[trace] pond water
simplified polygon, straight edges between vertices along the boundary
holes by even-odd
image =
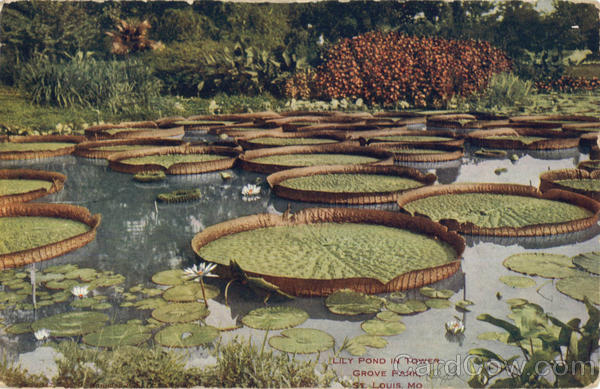
[[[120,273],[126,277],[125,288],[141,283],[151,286],[150,276],[159,271],[187,267],[197,262],[189,243],[194,235],[208,226],[242,216],[267,212],[284,212],[290,203],[292,211],[317,205],[279,199],[269,192],[264,175],[233,169],[231,180],[223,180],[218,172],[191,176],[170,176],[162,183],[144,184],[133,181],[131,175],[111,171],[105,162],[69,156],[37,161],[0,162],[0,168],[26,167],[60,172],[68,176],[64,190],[39,201],[66,203],[85,206],[93,213],[102,213],[102,222],[94,242],[74,252],[55,259],[36,264],[38,270],[52,265],[67,263]],[[497,342],[478,340],[477,334],[498,330],[489,324],[476,320],[477,315],[485,313],[504,318],[510,312],[505,300],[518,297],[537,303],[560,319],[566,321],[576,317],[587,319],[585,305],[558,292],[551,281],[536,276],[537,287],[514,289],[499,281],[500,276],[517,274],[502,267],[502,260],[513,253],[538,251],[572,255],[599,250],[598,227],[587,231],[551,237],[519,239],[467,237],[468,246],[463,256],[462,268],[456,275],[431,286],[455,291],[452,302],[467,298],[475,303],[470,312],[460,313],[453,309],[432,309],[420,314],[402,318],[407,328],[402,334],[386,338],[389,344],[384,349],[369,349],[363,360],[344,352],[332,359],[333,352],[320,353],[321,360],[332,362],[339,373],[351,377],[358,374],[366,387],[395,387],[466,386],[467,372],[461,365],[470,349],[478,347],[489,348],[506,357],[519,354],[518,349]],[[570,168],[589,158],[579,150],[545,153],[515,152],[521,157],[514,162],[509,159],[483,159],[473,157],[473,149],[468,149],[463,160],[433,165],[412,165],[437,174],[439,183],[468,182],[508,182],[538,186],[540,173],[550,169]],[[339,348],[345,338],[363,334],[360,325],[369,315],[348,317],[331,314],[324,306],[324,298],[298,298],[293,300],[272,296],[267,305],[295,306],[307,311],[311,317],[301,327],[321,329],[333,335]],[[433,379],[426,377],[399,377],[394,371],[394,358],[400,361],[400,370],[406,371],[408,358],[435,358],[446,361],[459,361],[459,376],[443,374]],[[228,294],[232,317],[241,318],[252,309],[263,306],[263,298],[234,282]],[[31,311],[6,310],[0,313],[7,324],[31,320],[74,309],[67,302]],[[34,350],[38,346],[32,334],[7,335],[0,329],[0,347],[14,356]],[[200,188],[204,195],[201,200],[182,204],[161,204],[154,201],[159,193],[185,188]],[[123,323],[132,318],[147,319],[151,312],[119,307],[121,297],[113,295],[108,298],[114,307],[107,312],[114,323]],[[250,336],[258,343],[262,342],[264,331],[244,328],[221,334],[225,341],[235,336],[245,337]],[[462,319],[466,329],[463,335],[455,337],[446,335],[444,323],[456,316]],[[245,184],[259,182],[261,186],[260,200],[250,202],[242,200],[241,189]],[[207,281],[224,289],[226,280],[210,279]],[[207,354],[202,348],[186,351],[197,357]],[[217,306],[226,311],[222,294],[217,299]],[[422,300],[417,291],[409,291],[409,296]],[[497,175],[494,170],[506,167],[506,172]]]

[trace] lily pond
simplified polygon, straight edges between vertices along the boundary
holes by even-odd
[[[582,293],[598,305],[600,281],[571,264],[571,257],[600,251],[598,224],[576,232],[534,237],[493,237],[464,235],[466,245],[457,273],[420,289],[378,294],[374,297],[335,295],[294,298],[259,287],[258,283],[231,282],[227,276],[203,278],[204,290],[197,284],[174,291],[183,281],[183,270],[201,263],[190,244],[195,235],[213,225],[237,218],[263,213],[291,215],[305,208],[336,206],[288,200],[272,193],[264,175],[237,168],[202,174],[170,175],[158,182],[135,182],[132,175],[110,169],[107,161],[70,155],[34,160],[0,161],[0,169],[26,168],[58,172],[68,176],[62,190],[31,203],[58,203],[82,206],[103,217],[93,241],[83,247],[54,259],[0,272],[0,348],[33,372],[43,371],[44,361],[34,352],[46,342],[35,338],[33,331],[47,329],[50,336],[70,337],[87,345],[134,344],[149,342],[175,348],[193,363],[200,365],[212,355],[208,343],[219,336],[224,344],[235,337],[248,338],[265,347],[295,354],[295,358],[320,358],[356,387],[416,388],[437,386],[465,387],[471,378],[467,362],[470,349],[484,348],[506,358],[521,354],[519,348],[502,341],[502,330],[477,317],[484,313],[506,321],[520,298],[541,306],[546,313],[565,323],[576,317],[584,324],[589,317]],[[539,175],[549,170],[571,169],[589,158],[589,150],[576,148],[548,151],[508,150],[507,155],[489,159],[474,154],[479,148],[466,145],[462,159],[432,163],[395,162],[437,176],[437,184],[470,183],[506,183],[539,186]],[[184,189],[198,189],[201,198],[174,203],[157,200],[158,195]],[[262,254],[269,258],[268,233],[254,235],[259,238],[253,250],[232,249],[238,256]],[[414,369],[430,361],[457,366],[430,374]],[[450,246],[422,253],[432,264],[442,263]],[[224,137],[188,131],[183,141],[219,141]],[[383,236],[393,248],[394,236],[375,230],[365,233],[359,246],[368,246],[368,239]],[[559,271],[587,275],[576,285],[561,284]],[[583,268],[597,274],[598,254],[580,258]],[[388,203],[375,205],[347,206],[398,212],[398,204]],[[329,235],[315,236],[313,251],[328,244]],[[201,320],[212,327],[203,332],[186,323]],[[354,265],[358,273],[373,264],[357,260]],[[31,283],[32,271],[36,280],[36,304],[34,308]],[[108,334],[97,332],[102,326],[128,324],[124,327],[106,327]],[[294,234],[282,231],[275,238],[283,240]],[[425,124],[412,124],[410,130],[424,130]],[[516,219],[522,211],[498,216]],[[352,234],[357,231],[332,231],[330,235]],[[387,280],[395,275],[385,272],[376,278]],[[205,293],[209,307],[197,303]],[[209,250],[218,263],[219,249]],[[536,253],[525,260],[515,254]],[[569,290],[576,300],[559,291]],[[80,329],[85,326],[87,336],[80,336]],[[591,356],[597,367],[598,352]],[[254,259],[238,258],[238,264]],[[88,290],[74,288],[87,284]],[[185,308],[194,301],[194,309]]]

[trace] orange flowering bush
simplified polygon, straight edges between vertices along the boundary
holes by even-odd
[[[317,68],[313,96],[327,99],[336,98],[361,98],[368,103],[391,105],[400,101],[405,101],[415,106],[440,106],[454,96],[466,96],[484,88],[493,74],[509,70],[512,64],[503,52],[486,42],[449,40],[438,38],[426,38],[412,37],[396,33],[369,32],[352,38],[343,39],[329,49],[322,65]]]
[[[286,80],[284,87],[284,94],[288,97],[298,99],[309,99],[313,97],[317,97],[315,81],[316,81],[316,74],[311,68],[297,73],[292,77]]]

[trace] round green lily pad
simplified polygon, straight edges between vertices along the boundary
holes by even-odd
[[[132,306],[134,306],[138,309],[143,310],[152,309],[156,309],[164,306],[168,304],[164,299],[160,298],[146,298],[148,299],[143,299],[138,301],[134,303],[132,303]]]
[[[355,356],[360,356],[365,354],[367,350],[366,347],[377,348],[382,348],[386,347],[388,343],[386,339],[382,337],[374,335],[364,334],[353,338],[348,342],[345,350],[351,354]]]
[[[365,321],[361,324],[361,328],[366,332],[371,335],[384,336],[390,336],[399,334],[405,331],[406,327],[404,323],[395,321],[384,321],[377,319],[373,319]]]
[[[82,312],[72,312],[59,314],[47,317],[33,322],[31,326],[34,331],[44,328],[48,329],[52,335],[57,337],[82,335],[96,331],[103,326],[109,318],[106,314],[95,312],[84,311]]]
[[[509,342],[508,341],[509,334],[507,333],[493,332],[485,332],[478,335],[476,339],[485,340],[492,340],[499,341],[505,343]]]
[[[168,270],[157,273],[152,276],[152,282],[153,282],[159,285],[165,285],[170,286],[179,285],[185,282],[184,273],[181,269],[175,269],[173,270]]]
[[[242,323],[247,326],[252,328],[264,330],[276,330],[294,327],[301,324],[309,318],[309,315],[303,310],[293,307],[283,307],[273,307],[259,308],[249,312],[242,320]]]
[[[391,311],[399,314],[406,315],[426,311],[428,308],[426,304],[421,301],[417,300],[408,300],[403,303],[399,303],[389,302],[386,303],[386,308]]]
[[[287,179],[278,185],[291,189],[335,193],[340,193],[391,192],[408,190],[424,186],[422,182],[414,179],[390,175],[372,174],[348,173],[323,173]]]
[[[125,282],[125,277],[120,274],[115,274],[109,271],[110,272],[105,272],[101,273],[98,277],[90,283],[90,290],[92,290],[101,287],[109,287],[118,285]]]
[[[214,341],[219,335],[219,330],[211,326],[202,326],[195,324],[177,324],[168,326],[158,332],[155,336],[155,341],[162,346],[182,348],[191,347],[196,347],[208,344]]]
[[[56,303],[54,300],[44,300],[42,301],[37,301],[36,306],[37,304],[37,308],[39,308],[52,305]]]
[[[523,305],[528,303],[528,301],[524,299],[520,298],[512,298],[514,299],[509,299],[505,301],[506,303],[512,307],[514,306],[518,306]]]
[[[474,305],[474,303],[472,301],[468,300],[461,300],[456,302],[455,307],[457,310],[464,311],[469,311],[468,306]]]
[[[581,276],[577,277],[570,277],[559,280],[556,284],[557,289],[564,294],[577,300],[583,301],[584,297],[587,297],[593,304],[600,304],[600,278],[591,276]]]
[[[590,252],[586,253],[582,253],[572,258],[573,263],[581,268],[582,268],[591,273],[600,275],[600,252]]]
[[[163,295],[163,298],[168,301],[183,302],[187,302],[203,300],[203,294],[201,285],[197,282],[189,282],[184,284],[172,287],[166,290]],[[205,293],[207,299],[212,299],[218,296],[220,292],[218,288],[212,285],[205,284]]]
[[[434,298],[435,299],[430,299],[425,301],[425,305],[430,308],[435,309],[443,309],[448,308],[452,306],[451,302],[446,299],[442,299]]]
[[[508,276],[503,276],[499,278],[501,282],[511,287],[516,288],[528,288],[536,285],[536,281],[528,277],[520,276],[516,276],[510,275]]]
[[[391,311],[384,311],[377,313],[376,318],[383,321],[394,321],[398,322],[402,321],[402,317],[398,314]]]
[[[141,290],[141,293],[147,296],[152,297],[160,295],[162,295],[164,291],[163,289],[155,288],[145,288]]]
[[[158,182],[163,180],[166,179],[166,174],[162,171],[145,171],[147,172],[142,172],[136,173],[133,177],[134,180],[140,182],[146,183],[151,182]]]
[[[69,279],[79,279],[83,281],[84,282],[88,282],[93,280],[98,276],[98,272],[95,269],[91,268],[78,268],[80,269],[73,270],[69,272],[64,275],[64,278]]]
[[[60,273],[37,273],[35,277],[36,284],[45,283],[52,281],[59,281],[64,280],[65,276],[64,274]]]
[[[75,286],[79,285],[79,282],[75,280],[62,280],[60,281],[50,281],[45,284],[45,287],[52,290],[62,290],[69,291]]]
[[[334,343],[334,338],[330,335],[323,331],[315,329],[303,328],[292,328],[284,330],[280,334],[280,336],[274,336],[269,339],[269,345],[274,348],[280,351],[297,354],[307,354],[319,352],[327,350],[333,347]]]
[[[381,298],[350,290],[345,289],[343,290],[339,290],[329,295],[325,301],[325,304],[329,310],[333,313],[344,315],[350,315],[369,314],[379,312],[380,309],[384,302]]]
[[[161,193],[157,196],[157,200],[167,203],[176,203],[196,200],[201,198],[202,194],[200,189],[181,189],[166,193]]]
[[[89,308],[95,304],[97,303],[97,301],[91,298],[79,298],[81,299],[76,299],[72,301],[70,305],[73,307],[78,308]]]
[[[433,288],[429,287],[424,287],[419,290],[419,291],[423,296],[433,298],[437,298],[448,299],[454,295],[454,292],[451,290],[437,290]]]
[[[152,317],[164,323],[184,323],[199,320],[209,315],[209,311],[203,303],[190,302],[192,303],[179,303],[169,304],[158,308],[152,311]]]
[[[405,292],[397,291],[395,292],[393,292],[388,295],[388,299],[389,299],[393,301],[399,301],[403,300],[406,296]]]
[[[67,301],[71,298],[71,293],[67,291],[60,291],[62,292],[58,292],[51,295],[52,296],[52,300],[56,303],[59,303]]]
[[[5,332],[12,335],[19,335],[32,332],[31,323],[29,322],[24,322],[20,323],[16,323],[9,326],[5,328]]]
[[[111,304],[107,302],[97,302],[91,306],[92,309],[98,311],[102,310],[106,310],[112,308],[112,304]]]
[[[547,278],[562,278],[579,275],[579,274],[572,262],[571,258],[564,255],[545,253],[521,253],[512,255],[503,261],[503,265],[507,268],[513,271],[529,275],[535,275]]]
[[[22,301],[28,296],[24,295],[20,295],[16,293],[12,293],[3,291],[5,292],[0,292],[0,303],[5,303],[9,305],[17,303]]]
[[[62,265],[56,265],[50,266],[42,270],[44,274],[45,273],[60,273],[65,274],[71,271],[78,269],[78,265],[69,264],[66,264]]]
[[[105,327],[95,332],[88,334],[83,337],[83,342],[91,346],[112,348],[127,345],[138,345],[146,341],[151,337],[151,333],[144,327],[146,326],[131,324],[118,324]]]

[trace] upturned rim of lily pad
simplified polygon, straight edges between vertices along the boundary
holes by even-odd
[[[8,135],[7,142],[14,143],[32,143],[43,142],[72,143],[72,145],[63,147],[53,150],[20,151],[0,151],[0,160],[40,159],[68,155],[74,152],[77,144],[85,141],[87,139],[83,136],[69,135],[32,135],[26,136],[14,135],[9,137]]]
[[[58,172],[29,169],[0,169],[0,179],[34,180],[46,181],[52,183],[49,189],[41,188],[24,192],[0,196],[0,205],[2,205],[14,202],[26,202],[52,194],[61,191],[67,178],[66,176]]]

